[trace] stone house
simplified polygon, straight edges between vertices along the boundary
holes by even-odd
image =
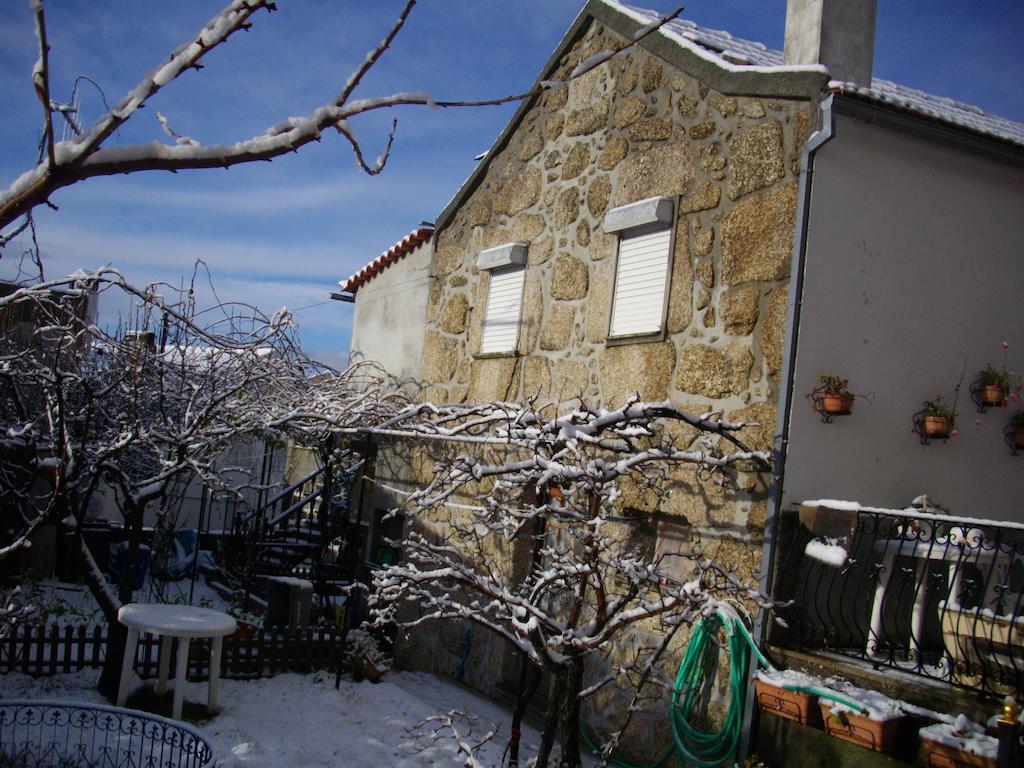
[[[1018,364],[1024,339],[1014,300],[1024,282],[1017,221],[1024,204],[1024,125],[871,76],[875,2],[789,1],[784,53],[679,19],[641,40],[633,49],[572,78],[578,64],[628,41],[656,15],[608,0],[590,0],[537,76],[548,87],[520,108],[437,221],[426,306],[420,375],[433,401],[549,400],[564,406],[578,397],[614,407],[633,394],[750,422],[744,435],[752,447],[777,451],[775,478],[741,474],[734,490],[706,486],[692,472],[678,471],[670,500],[658,507],[640,488],[625,488],[622,505],[647,515],[660,552],[699,537],[705,550],[771,591],[772,564],[784,561],[772,535],[777,520],[807,499],[840,498],[900,509],[924,490],[954,513],[993,522],[1020,521],[1024,476],[1002,440],[1006,416],[988,414],[969,427],[967,391],[975,372],[1002,359],[1002,341]],[[911,431],[913,415],[939,391],[960,404],[961,434],[957,440],[925,445]],[[825,424],[805,400],[821,375],[842,376],[862,398],[853,416]],[[430,650],[434,666],[453,669],[462,648],[458,636]]]

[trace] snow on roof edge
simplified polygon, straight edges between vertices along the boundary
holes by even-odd
[[[898,108],[924,118],[1024,147],[1024,124],[987,112],[974,105],[930,93],[881,78],[873,77],[870,86],[834,81],[829,82],[827,91],[861,98],[885,106]],[[757,42],[735,37],[726,31],[704,28],[689,20],[676,18],[661,29],[665,36],[686,49],[730,72],[760,72],[828,71],[823,65],[801,66],[783,64],[783,54]],[[603,4],[618,11],[645,25],[659,16],[653,11],[628,5],[615,0],[597,0]],[[723,56],[737,54],[750,61],[751,65],[733,63]]]
[[[680,31],[680,27],[689,27],[692,23],[692,28],[704,32],[713,32],[728,37],[731,41],[742,42],[754,45],[760,45],[732,37],[727,31],[705,30],[692,22],[677,19],[664,25],[660,30],[664,36],[703,59],[731,73],[819,72],[827,74],[828,70],[824,65],[792,65],[768,63],[746,65],[735,63],[710,50],[708,46]],[[628,16],[642,25],[649,24],[658,14],[621,3],[616,0],[598,0],[603,4]],[[723,51],[735,56],[737,52],[723,47]],[[771,51],[762,45],[763,51]],[[741,50],[739,55],[745,55]]]

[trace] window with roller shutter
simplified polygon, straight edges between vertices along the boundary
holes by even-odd
[[[514,266],[491,270],[486,307],[481,336],[480,354],[489,354],[515,351],[518,341],[522,304],[522,293],[525,271],[523,267]]]
[[[481,329],[479,354],[511,354],[517,351],[522,310],[522,299],[528,244],[514,241],[479,252],[476,265],[481,274],[488,273],[489,279]]]
[[[605,231],[618,233],[619,239],[615,278],[609,327],[609,339],[659,337],[664,331],[672,253],[672,223],[673,201],[667,198],[653,198],[611,210],[605,220]]]

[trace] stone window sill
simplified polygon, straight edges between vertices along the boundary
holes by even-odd
[[[606,337],[605,344],[606,347],[620,346],[635,344],[651,343],[664,341],[666,337],[666,331],[663,329],[653,333],[626,336]]]
[[[517,351],[510,351],[506,352],[474,353],[471,358],[478,360],[483,359],[515,358],[520,356]]]

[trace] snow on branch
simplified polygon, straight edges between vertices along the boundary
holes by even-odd
[[[435,745],[453,742],[463,768],[487,768],[477,757],[479,750],[496,736],[496,726],[481,737],[473,737],[473,731],[477,722],[477,718],[461,710],[454,709],[444,714],[426,718],[407,732],[406,738],[411,742],[415,754],[424,753]]]
[[[199,69],[204,55],[251,25],[250,17],[260,9],[276,10],[272,0],[233,0],[189,41],[175,49],[165,62],[156,67],[87,130],[68,141],[53,141],[52,114],[55,109],[49,97],[43,4],[40,0],[35,5],[41,54],[32,77],[44,106],[47,159],[21,175],[0,196],[0,231],[48,200],[55,191],[91,177],[151,170],[177,170],[222,167],[274,159],[320,139],[324,129],[334,128],[351,144],[358,166],[370,174],[380,173],[387,161],[397,125],[394,120],[384,150],[373,164],[366,161],[361,145],[348,121],[368,112],[408,105],[449,108],[499,105],[534,98],[545,88],[569,82],[543,82],[526,91],[496,98],[473,100],[439,100],[424,92],[402,92],[376,98],[352,99],[354,93],[372,67],[378,63],[404,25],[416,1],[408,0],[387,34],[348,77],[339,95],[303,116],[286,118],[260,135],[229,144],[208,146],[173,132],[161,115],[158,119],[175,144],[158,141],[114,147],[105,146],[106,140],[154,95],[189,69]],[[642,29],[634,39],[578,66],[568,80],[581,76],[607,59],[626,50],[676,16],[681,7]]]
[[[707,558],[696,543],[681,553],[658,553],[643,513],[630,509],[623,493],[629,484],[665,501],[671,492],[674,469],[694,465],[703,479],[729,481],[736,470],[770,471],[771,454],[750,449],[740,436],[745,425],[688,413],[668,402],[644,403],[635,398],[615,410],[579,403],[573,411],[555,416],[533,405],[498,402],[448,406],[421,402],[387,425],[386,433],[414,438],[439,455],[426,484],[406,497],[401,509],[409,524],[402,545],[403,561],[375,571],[369,603],[375,624],[395,623],[409,631],[439,620],[469,621],[505,641],[535,668],[548,670],[555,682],[546,734],[536,764],[546,765],[552,730],[561,720],[563,734],[576,731],[580,702],[613,682],[633,686],[632,704],[638,707],[648,684],[661,683],[659,661],[678,629],[718,610],[724,601],[755,606],[769,603],[728,565]],[[587,666],[605,658],[627,634],[660,633],[662,642],[649,644],[630,661],[595,681],[584,682]]]
[[[317,448],[330,442],[337,429],[390,421],[409,407],[409,396],[379,366],[366,362],[339,373],[317,363],[303,353],[287,310],[268,316],[244,304],[222,304],[202,311],[196,306],[194,281],[176,289],[167,285],[133,286],[115,269],[106,268],[24,287],[0,299],[0,506],[12,512],[0,537],[0,559],[25,547],[33,531],[45,522],[75,527],[88,517],[99,493],[115,500],[129,529],[140,525],[145,505],[157,501],[162,511],[178,509],[174,502],[194,479],[219,495],[239,497],[257,479],[230,459],[232,449],[242,441],[293,442]],[[101,295],[127,296],[133,308],[122,326],[107,330],[95,325],[92,308]],[[111,620],[124,596],[114,595],[84,548],[85,575],[104,612]],[[339,442],[331,456],[341,459],[347,451]]]

